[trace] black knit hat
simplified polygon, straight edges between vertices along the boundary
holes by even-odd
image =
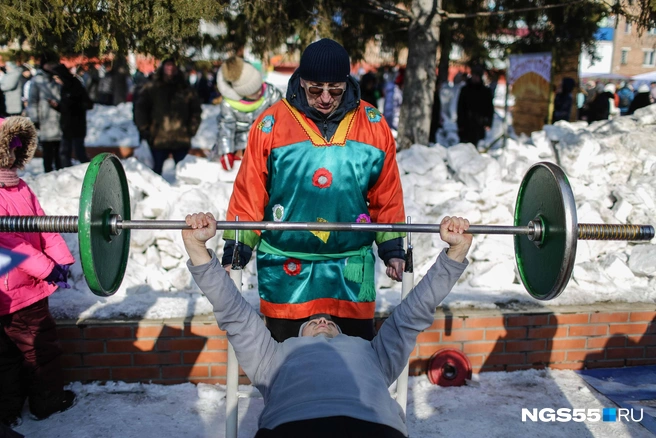
[[[344,47],[334,40],[324,38],[307,46],[301,57],[299,69],[299,74],[302,79],[315,82],[345,82],[350,73],[350,63],[349,56]]]

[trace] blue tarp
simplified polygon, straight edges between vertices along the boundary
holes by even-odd
[[[633,409],[635,419],[640,418],[640,412],[642,408],[643,418],[640,424],[656,435],[656,366],[637,366],[637,367],[594,369],[577,371],[587,383],[596,390],[622,408]]]

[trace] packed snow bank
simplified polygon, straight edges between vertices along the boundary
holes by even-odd
[[[656,211],[656,147],[652,141],[656,133],[656,105],[639,110],[634,116],[593,124],[560,122],[517,140],[508,140],[507,147],[481,154],[467,143],[448,148],[416,145],[398,154],[407,214],[414,223],[438,223],[444,215],[465,216],[474,224],[512,225],[515,199],[523,175],[532,164],[541,161],[561,162],[575,193],[579,223],[653,223]],[[138,230],[132,232],[130,258],[123,283],[115,296],[104,298],[93,295],[85,284],[79,262],[72,267],[73,289],[60,291],[52,297],[51,306],[55,316],[71,318],[104,318],[131,317],[156,318],[182,317],[210,313],[211,307],[193,283],[185,265],[186,258],[178,230]],[[570,283],[562,296],[548,303],[555,306],[606,302],[655,302],[656,298],[656,246],[653,241],[645,243],[579,241],[576,263]],[[189,155],[174,171],[168,182],[133,158],[123,161],[129,181],[133,218],[181,220],[189,212],[209,211],[224,219],[236,171],[226,172],[216,163]],[[529,296],[517,280],[512,236],[476,235],[469,257],[472,264],[444,303],[452,308],[532,307],[542,304]],[[86,167],[82,165],[42,175],[40,161],[35,159],[23,176],[37,194],[46,212],[51,215],[77,215],[80,189]],[[416,282],[425,273],[444,245],[437,234],[414,235]],[[382,264],[377,262],[378,311],[387,312],[400,302],[400,285],[386,278]],[[257,308],[258,302],[254,263],[250,263],[244,273],[244,296]],[[79,259],[77,236],[69,233],[65,238],[75,256]],[[220,253],[223,245],[217,237],[209,244]]]

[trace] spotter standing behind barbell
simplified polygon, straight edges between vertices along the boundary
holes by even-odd
[[[471,225],[468,234],[506,234],[514,236],[515,256],[517,267],[523,283],[530,295],[539,300],[551,300],[560,295],[568,283],[574,264],[578,240],[611,240],[646,241],[654,238],[654,226],[644,225],[578,224],[573,194],[566,176],[560,167],[550,162],[540,162],[530,168],[521,182],[515,207],[514,226]],[[115,293],[122,281],[128,261],[130,229],[189,229],[184,220],[131,220],[128,183],[124,170],[118,157],[107,152],[96,156],[90,163],[83,182],[78,216],[0,216],[0,232],[41,232],[78,233],[81,263],[86,281],[94,294],[101,296],[109,296]],[[418,224],[342,223],[318,222],[257,222],[217,221],[217,229],[248,230],[377,232],[406,232],[439,233],[439,225]]]

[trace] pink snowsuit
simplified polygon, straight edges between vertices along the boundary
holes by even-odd
[[[3,275],[0,281],[0,316],[13,313],[49,296],[57,289],[56,285],[48,283],[42,280],[49,275],[56,263],[61,264],[72,264],[74,259],[61,235],[57,233],[0,233],[0,246],[28,256],[18,267]],[[41,216],[45,215],[35,195],[24,181],[20,179],[19,186],[0,188],[0,216]]]

